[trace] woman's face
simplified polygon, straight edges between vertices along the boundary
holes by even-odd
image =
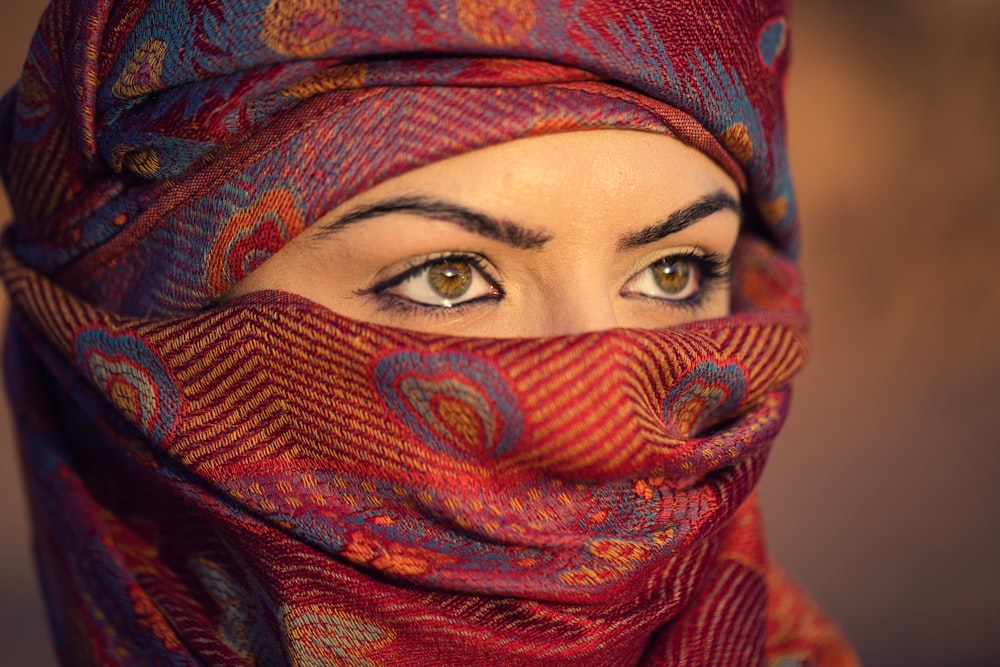
[[[232,296],[271,288],[299,294],[353,319],[421,331],[484,337],[551,336],[620,327],[659,328],[728,314],[730,261],[741,223],[737,184],[708,157],[670,137],[625,130],[594,130],[523,139],[457,156],[395,177],[344,203],[301,234],[233,289]]]

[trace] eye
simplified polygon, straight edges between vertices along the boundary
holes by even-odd
[[[624,295],[636,295],[668,301],[694,303],[698,302],[707,288],[728,277],[728,263],[718,255],[703,255],[693,252],[687,252],[668,256],[654,262],[632,277],[621,290]]]
[[[458,255],[437,258],[425,261],[377,285],[372,291],[378,295],[427,306],[448,308],[482,299],[498,299],[504,295],[493,279],[487,276],[484,259],[472,256]]]

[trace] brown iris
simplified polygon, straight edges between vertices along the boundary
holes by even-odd
[[[468,263],[457,261],[443,261],[432,265],[428,268],[427,277],[430,285],[435,292],[447,301],[459,298],[467,292],[473,281],[473,270]]]
[[[683,259],[669,259],[656,263],[651,267],[656,285],[665,293],[671,295],[678,295],[685,291],[689,286],[692,276],[692,269],[691,262]]]

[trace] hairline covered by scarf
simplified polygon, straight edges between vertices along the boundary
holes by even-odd
[[[476,2],[419,3],[407,9],[406,20],[382,24],[364,4],[289,2],[228,4],[186,3],[157,11],[157,4],[89,2],[73,13],[93,18],[61,25],[59,11],[49,11],[36,38],[9,116],[12,132],[2,165],[16,216],[14,248],[20,258],[91,300],[123,312],[152,315],[191,312],[211,302],[301,230],[345,200],[400,172],[475,148],[534,134],[600,127],[620,127],[671,134],[707,153],[743,187],[757,230],[792,255],[797,244],[796,212],[784,152],[782,92],[787,55],[787,14],[781,5],[686,6],[681,13],[661,12],[656,26],[645,11],[625,2],[614,8],[578,2],[579,21],[552,4],[498,3],[494,15]],[[675,37],[716,25],[703,44],[685,44]],[[720,49],[732,50],[732,40],[741,40],[738,59],[722,67]],[[190,248],[176,244],[193,227],[207,230]],[[72,114],[50,106],[72,95]],[[75,48],[62,54],[52,35],[68,40]],[[225,40],[240,34],[240,48],[227,50]],[[267,219],[250,235],[246,229],[250,219]],[[136,284],[134,293],[105,285]],[[590,19],[611,10],[614,21]],[[59,97],[45,94],[46,85],[60,91]]]
[[[14,308],[5,369],[17,413],[39,562],[58,652],[69,664],[282,664],[811,665],[855,664],[830,623],[767,563],[753,490],[788,405],[788,383],[807,353],[796,266],[797,216],[785,157],[782,97],[788,57],[788,11],[783,1],[672,0],[658,3],[587,0],[567,3],[416,0],[392,5],[313,0],[142,2],[56,0],[42,19],[19,86],[3,101],[1,171],[15,210],[0,261]],[[258,292],[206,311],[206,307],[324,213],[393,175],[481,147],[538,134],[610,127],[670,134],[712,156],[740,185],[750,218],[735,257],[734,317],[658,331],[615,330],[549,339],[495,340],[416,334],[349,320],[292,294]]]

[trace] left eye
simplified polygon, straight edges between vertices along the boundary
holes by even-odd
[[[635,294],[668,301],[687,301],[697,298],[706,280],[715,276],[712,269],[706,270],[706,258],[689,255],[675,255],[663,258],[651,264],[630,279],[622,291],[626,294]]]
[[[415,303],[446,308],[484,298],[499,298],[502,294],[496,283],[486,277],[475,258],[467,257],[449,257],[429,261],[405,272],[382,286],[382,291]]]

